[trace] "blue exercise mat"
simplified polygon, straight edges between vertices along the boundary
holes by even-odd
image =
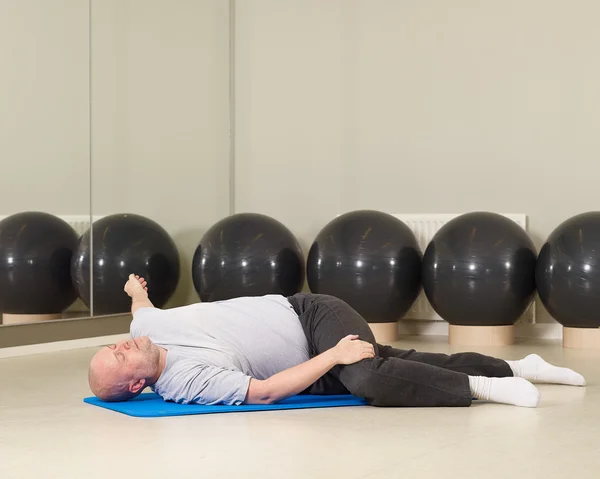
[[[275,404],[265,405],[242,405],[238,406],[216,405],[211,406],[192,404],[187,405],[164,401],[161,397],[153,393],[144,393],[131,400],[123,402],[105,402],[95,397],[84,398],[85,403],[115,411],[135,417],[159,417],[218,413],[264,411],[315,408],[354,406],[363,406],[367,404],[365,400],[349,395],[318,396],[312,395],[300,395],[289,398]]]

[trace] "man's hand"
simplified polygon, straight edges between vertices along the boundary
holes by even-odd
[[[138,275],[130,274],[127,282],[124,287],[124,291],[132,298],[132,303],[131,310],[132,314],[136,313],[139,308],[154,308],[154,304],[149,300],[147,283],[144,278]]]
[[[124,286],[124,290],[131,298],[135,299],[136,296],[148,298],[148,289],[146,280],[138,275],[130,274],[128,280]]]
[[[265,380],[251,379],[245,402],[249,404],[270,404],[304,391],[312,384],[337,365],[346,365],[355,363],[375,356],[373,344],[359,340],[357,335],[349,335],[341,340],[336,346],[301,364],[278,373]]]
[[[339,341],[339,342],[332,350],[337,364],[344,365],[353,364],[362,360],[375,357],[375,354],[373,345],[365,341],[359,340],[359,335],[349,335]]]

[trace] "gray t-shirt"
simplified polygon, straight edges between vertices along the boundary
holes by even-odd
[[[247,297],[209,303],[200,303],[178,308],[163,310],[151,308],[138,309],[131,324],[131,334],[133,338],[147,336],[156,344],[167,350],[165,369],[152,389],[166,400],[182,403],[217,404],[241,404],[245,399],[251,378],[264,379],[309,359],[308,344],[297,315],[286,298],[278,295],[269,295],[261,297]]]

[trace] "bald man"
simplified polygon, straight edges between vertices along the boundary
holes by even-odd
[[[149,298],[145,279],[131,274],[124,289],[132,299],[131,339],[102,348],[90,362],[89,383],[94,394],[106,401],[121,401],[131,399],[149,387],[166,400],[182,403],[215,404],[269,404],[297,394],[352,394],[366,399],[370,405],[416,407],[447,406],[470,406],[475,399],[526,407],[536,407],[541,399],[538,390],[530,381],[579,386],[585,386],[585,378],[570,369],[553,366],[534,354],[518,361],[506,361],[475,353],[462,353],[450,355],[401,350],[377,344],[367,323],[355,310],[339,299],[327,295],[297,294],[288,298],[277,295],[246,297],[163,310],[154,307]]]

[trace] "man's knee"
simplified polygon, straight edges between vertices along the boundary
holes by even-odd
[[[378,387],[377,384],[378,379],[374,367],[373,363],[376,359],[367,359],[345,367],[340,376],[341,381],[351,394],[355,396],[367,399],[371,398],[377,394]]]

